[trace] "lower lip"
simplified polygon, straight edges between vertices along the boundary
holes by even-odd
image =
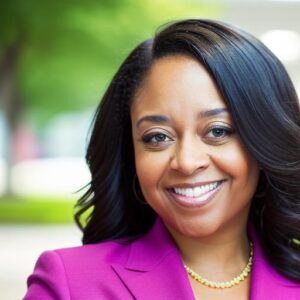
[[[177,194],[171,190],[168,190],[169,195],[173,198],[171,199],[176,201],[175,202],[181,206],[190,208],[201,207],[202,207],[211,202],[215,196],[220,190],[223,186],[224,185],[224,181],[222,181],[216,188],[204,194],[197,198],[184,196],[182,195]]]

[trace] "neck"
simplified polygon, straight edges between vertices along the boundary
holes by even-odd
[[[247,235],[246,224],[242,227],[232,226],[228,225],[227,227],[220,230],[211,235],[199,238],[189,237],[182,235],[166,225],[174,239],[179,249],[184,263],[200,274],[214,280],[227,280],[239,274],[248,262],[250,249]]]

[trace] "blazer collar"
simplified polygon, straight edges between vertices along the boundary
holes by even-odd
[[[288,279],[276,271],[269,262],[265,255],[261,246],[260,242],[253,224],[249,224],[248,229],[248,234],[249,238],[253,241],[254,247],[254,254],[253,265],[251,275],[251,294],[250,299],[253,300],[269,299],[276,300],[282,300],[287,299],[292,300],[300,299],[300,286],[295,282]]]
[[[160,218],[157,218],[153,226],[148,233],[131,244],[127,260],[124,265],[120,264],[112,264],[112,267],[122,282],[130,292],[134,299],[152,300],[154,295],[156,300],[165,299],[178,299],[195,300],[194,295],[179,252],[174,242]],[[251,300],[259,300],[263,299],[282,300],[286,299],[293,300],[299,299],[300,289],[298,284],[287,279],[277,272],[268,261],[263,252],[257,235],[253,225],[248,225],[248,234],[254,245],[254,256],[251,277]]]
[[[129,253],[127,261],[124,266],[117,264],[113,264],[112,267],[132,295],[134,299],[152,300],[154,295],[156,300],[163,299],[180,299],[193,300],[195,299],[179,253],[174,242],[159,217],[152,228],[146,235],[132,243]]]

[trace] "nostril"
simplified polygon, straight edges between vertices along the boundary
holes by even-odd
[[[206,169],[209,165],[209,158],[203,156],[201,157],[192,157],[189,155],[185,156],[187,157],[182,157],[174,156],[170,161],[170,169],[175,170],[188,175],[194,173],[194,172]]]

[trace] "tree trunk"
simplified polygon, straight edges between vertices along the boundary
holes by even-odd
[[[5,119],[7,125],[6,128],[7,128],[5,146],[5,157],[4,157],[6,164],[6,177],[7,179],[5,187],[4,196],[12,196],[12,172],[11,172],[13,164],[13,146],[12,139],[19,120],[20,120],[21,110],[20,100],[18,91],[17,74],[20,53],[21,51],[21,47],[20,43],[16,43],[4,49],[0,62],[0,108],[3,110]]]

